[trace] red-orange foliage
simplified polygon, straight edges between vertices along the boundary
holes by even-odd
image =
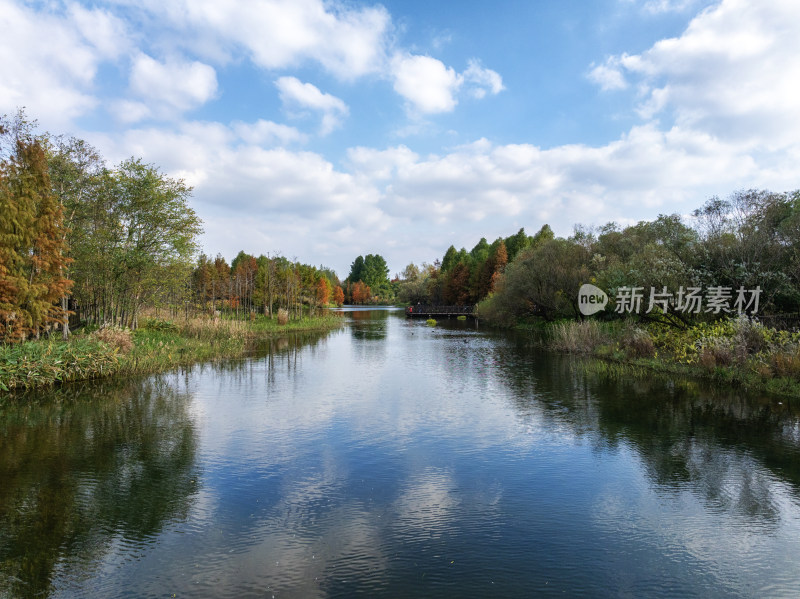
[[[339,306],[343,306],[345,299],[344,292],[341,286],[336,286],[333,299],[335,303]]]
[[[361,281],[359,281],[354,284],[352,292],[352,296],[354,304],[363,304],[367,302],[371,299],[372,295],[370,287],[366,285]]]
[[[322,305],[326,305],[330,300],[330,285],[327,279],[326,280],[324,277],[319,279],[316,285],[316,298],[317,304]]]
[[[453,305],[463,305],[469,302],[469,280],[470,274],[469,267],[461,261],[447,273],[447,279],[444,284],[443,297],[445,303]]]

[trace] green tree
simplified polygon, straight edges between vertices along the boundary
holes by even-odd
[[[364,257],[359,255],[354,261],[351,265],[349,276],[348,274],[347,281],[353,283],[363,280],[363,273],[365,264],[364,263]]]
[[[191,191],[182,180],[174,180],[159,172],[156,167],[132,158],[120,164],[114,175],[116,207],[115,212],[120,224],[119,243],[115,249],[116,291],[118,307],[117,321],[124,326],[136,327],[139,310],[144,303],[155,299],[160,290],[182,284],[184,276],[188,275],[197,246],[196,239],[202,230],[200,220],[187,202]]]
[[[577,301],[579,287],[590,278],[590,253],[585,247],[572,241],[563,239],[553,239],[535,247],[530,247],[521,254],[507,267],[504,276],[499,280],[496,293],[480,305],[480,310],[484,317],[509,325],[520,317],[539,316],[549,320],[559,317],[580,317]]]
[[[446,252],[444,256],[440,268],[440,272],[444,273],[448,272],[457,262],[457,258],[458,252],[452,244]]]

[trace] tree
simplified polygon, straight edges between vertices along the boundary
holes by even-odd
[[[331,293],[330,284],[326,278],[321,276],[318,280],[316,284],[316,302],[318,306],[326,306],[329,302]]]
[[[197,247],[196,238],[202,231],[201,222],[187,202],[191,189],[181,180],[174,180],[160,173],[156,167],[145,164],[140,160],[131,158],[120,164],[114,174],[116,206],[115,212],[119,220],[120,230],[119,243],[115,249],[115,265],[118,275],[116,282],[117,320],[121,325],[135,327],[139,310],[145,302],[153,300],[159,291],[176,283],[191,267],[192,259]]]
[[[372,297],[372,292],[369,286],[365,285],[362,281],[358,281],[353,285],[353,289],[352,294],[353,303],[358,304],[362,304],[366,303],[370,301]]]
[[[69,261],[66,255],[66,234],[63,224],[63,209],[52,191],[46,156],[41,140],[34,137],[20,113],[13,129],[0,120],[0,135],[14,135],[10,156],[0,161],[0,340],[14,342],[31,335],[38,338],[42,331],[57,323],[62,325],[66,317],[65,308],[57,304],[67,294],[73,282],[62,276]]]
[[[443,258],[441,263],[440,272],[445,273],[449,271],[453,267],[454,267],[458,260],[457,256],[458,252],[452,244],[446,252]]]
[[[333,300],[336,304],[336,305],[341,307],[344,303],[345,299],[343,290],[341,286],[337,285],[335,288],[334,293]]]
[[[581,317],[578,307],[578,291],[581,285],[589,279],[590,273],[589,267],[590,253],[586,248],[572,241],[563,239],[553,239],[535,247],[531,246],[507,267],[504,276],[500,279],[495,294],[480,306],[483,315],[492,314],[495,320],[508,323],[519,317],[537,315],[549,320],[559,317]]]
[[[516,234],[505,238],[504,242],[507,248],[508,262],[513,261],[518,254],[529,246],[531,242],[531,238],[529,238],[525,232],[524,228],[521,228]]]
[[[368,254],[364,259],[364,268],[362,272],[362,279],[365,284],[371,288],[374,294],[384,297],[390,294],[390,282],[388,277],[389,269],[385,260],[380,254]]]
[[[347,280],[353,283],[363,280],[363,273],[365,264],[363,256],[358,256],[351,265],[350,273],[347,278]]]
[[[464,305],[468,303],[470,297],[469,286],[470,271],[466,261],[459,261],[447,274],[447,278],[444,287],[443,299],[446,304],[451,305]]]

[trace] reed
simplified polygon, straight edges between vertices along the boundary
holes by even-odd
[[[13,345],[0,345],[0,390],[27,389],[70,381],[87,380],[119,374],[144,374],[222,357],[236,357],[246,354],[254,343],[274,336],[292,332],[331,330],[342,326],[345,319],[335,314],[325,314],[281,323],[262,316],[249,321],[201,318],[169,320],[143,319],[140,328],[132,332],[126,329],[105,328],[86,334],[74,335],[69,341],[53,340],[31,341]]]
[[[571,321],[556,323],[549,328],[549,346],[553,349],[570,353],[585,354],[591,354],[601,345],[608,342],[608,336],[599,323],[591,320],[585,321]]]

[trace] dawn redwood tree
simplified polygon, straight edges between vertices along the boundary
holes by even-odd
[[[316,284],[316,302],[318,306],[324,306],[328,304],[330,300],[330,296],[331,292],[330,288],[330,284],[325,277],[320,277]]]
[[[345,299],[343,290],[341,286],[337,285],[334,290],[333,300],[336,305],[341,307],[344,303]]]
[[[54,324],[63,324],[66,314],[59,301],[68,293],[72,282],[62,275],[69,261],[66,255],[66,237],[63,225],[63,210],[52,190],[46,154],[41,141],[32,135],[22,116],[18,115],[13,129],[4,122],[0,122],[0,135],[13,136],[8,157],[0,155],[0,340],[10,342],[22,340],[29,336],[39,337],[40,333]]]
[[[358,281],[353,285],[352,296],[353,303],[358,304],[362,304],[366,303],[370,300],[372,296],[372,292],[369,286],[365,285],[362,281]]]

